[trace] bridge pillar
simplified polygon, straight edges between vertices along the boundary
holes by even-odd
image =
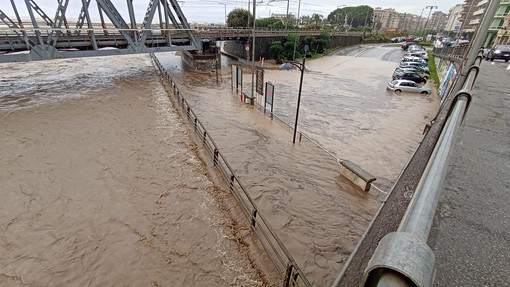
[[[202,42],[202,49],[194,51],[183,51],[183,57],[184,61],[190,65],[198,70],[204,71],[216,69],[221,63],[221,55],[215,41],[204,39]]]

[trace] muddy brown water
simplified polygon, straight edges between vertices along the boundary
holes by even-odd
[[[159,55],[160,59],[168,70],[197,115],[201,120],[260,208],[314,286],[327,286],[331,284],[364,232],[385,194],[375,189],[367,193],[361,192],[340,176],[338,159],[348,159],[356,163],[378,178],[378,187],[387,192],[421,138],[421,131],[427,121],[434,115],[439,103],[434,96],[410,95],[396,96],[385,91],[386,84],[396,64],[372,59],[337,56],[323,58],[308,63],[303,86],[299,125],[299,130],[305,133],[332,153],[333,157],[307,140],[292,145],[292,129],[276,120],[272,120],[257,108],[244,104],[231,88],[229,64],[236,63],[225,59],[218,83],[215,71],[198,72],[181,65],[179,59],[169,55]],[[281,71],[273,67],[266,70],[265,79],[275,85],[274,110],[277,115],[292,126],[294,120],[300,71],[296,70],[290,71]],[[240,64],[244,70],[244,90],[247,94],[251,88],[251,67]]]
[[[194,151],[198,147],[189,139],[187,123],[180,118],[168,100],[149,57],[142,55],[42,62],[3,64],[0,79],[0,144],[1,184],[0,249],[4,255],[0,259],[0,283],[10,286],[29,284],[35,286],[98,285],[159,286],[254,286],[276,284],[274,274],[260,266],[269,264],[250,236],[247,228],[232,222],[245,217],[234,209],[222,207],[221,197],[216,194],[222,187],[207,176],[207,169]],[[214,71],[200,72],[189,69],[175,53],[157,55],[177,82],[180,89],[269,222],[315,287],[330,285],[354,248],[385,195],[376,189],[364,194],[339,175],[337,160],[307,140],[292,145],[292,129],[251,106],[244,104],[230,88],[230,60],[224,59],[218,82]],[[383,90],[395,63],[336,56],[308,62],[303,87],[299,129],[318,142],[338,158],[352,160],[377,177],[381,190],[387,191],[421,138],[420,130],[437,109],[438,101],[432,96],[407,95],[398,97]],[[293,124],[299,71],[266,70],[266,79],[276,85],[275,113],[285,121]],[[249,68],[245,68],[245,86],[250,86]],[[236,241],[239,232],[246,242]],[[255,248],[243,249],[247,241]]]

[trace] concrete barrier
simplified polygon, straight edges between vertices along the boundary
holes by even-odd
[[[375,181],[376,178],[360,167],[352,162],[348,160],[343,160],[341,163],[340,174],[342,175],[358,186],[364,191],[369,191],[371,187],[371,182]]]

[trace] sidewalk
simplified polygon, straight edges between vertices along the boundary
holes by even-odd
[[[450,163],[431,236],[429,242],[436,255],[436,277],[434,286],[470,286],[493,287],[510,286],[510,169],[510,92],[509,88],[510,72],[506,70],[507,64],[499,62],[493,63],[483,61],[480,74],[475,84],[472,102],[460,130]]]

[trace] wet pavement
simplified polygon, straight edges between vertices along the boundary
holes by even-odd
[[[510,176],[510,91],[507,86],[510,79],[510,71],[506,70],[508,64],[501,62],[485,62],[481,64],[480,73],[473,90],[473,99],[458,135],[446,177],[432,233],[433,249],[436,256],[437,270],[434,286],[478,286],[491,287],[510,286]]]

